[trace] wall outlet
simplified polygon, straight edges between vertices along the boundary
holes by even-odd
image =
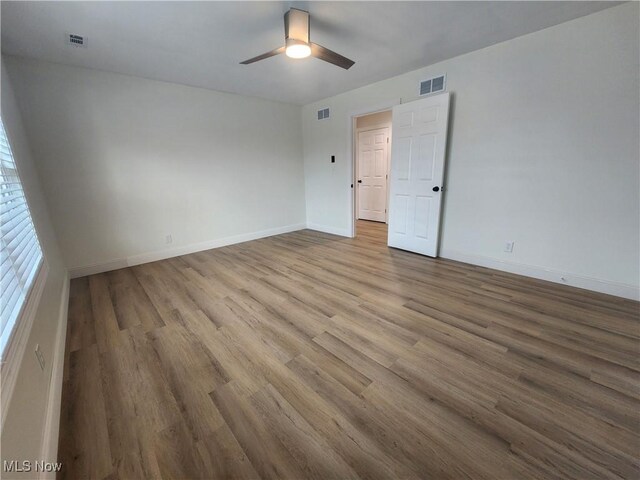
[[[45,367],[45,359],[43,354],[39,346],[39,344],[37,344],[35,349],[35,353],[40,366],[43,371],[44,371]]]
[[[172,242],[172,236],[173,235],[169,234],[167,235],[166,235],[165,239],[165,243],[167,244],[171,244]]]
[[[513,252],[513,250],[515,242],[513,241],[506,241],[504,247],[504,252],[511,253]]]

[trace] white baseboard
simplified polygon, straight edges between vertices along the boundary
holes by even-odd
[[[345,228],[338,228],[330,226],[316,224],[314,223],[307,223],[307,228],[313,230],[325,233],[346,237],[351,237],[349,230]]]
[[[638,301],[640,297],[640,288],[632,285],[608,281],[561,271],[543,267],[504,261],[498,259],[448,250],[443,250],[440,255],[441,257],[462,262],[544,280],[612,295]]]
[[[46,413],[41,445],[41,451],[40,460],[47,462],[57,462],[59,428],[61,409],[61,400],[62,392],[67,325],[70,279],[67,273],[62,290],[58,321],[58,325],[52,358],[52,370],[48,389]],[[40,472],[39,479],[55,479],[56,473]]]
[[[70,277],[76,278],[142,264],[216,248],[236,244],[280,234],[288,233],[306,228],[306,224],[301,223],[254,232],[226,237],[198,243],[135,255],[130,257],[122,258],[90,265],[73,267],[69,269]]]

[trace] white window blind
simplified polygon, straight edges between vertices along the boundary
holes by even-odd
[[[42,262],[42,252],[28,207],[3,123],[0,117],[0,292],[1,296],[0,309],[0,356],[4,360],[7,346],[29,293],[30,288]]]

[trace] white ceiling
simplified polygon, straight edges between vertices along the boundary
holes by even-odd
[[[557,24],[616,5],[609,2],[209,2],[25,2],[1,1],[1,36],[3,53],[98,69],[299,104],[305,104]],[[292,6],[308,10],[311,15],[311,37],[313,41],[355,60],[356,64],[348,71],[313,58],[294,60],[281,55],[247,66],[238,63],[284,44],[283,13]],[[65,44],[65,32],[88,36],[88,48],[77,48]]]

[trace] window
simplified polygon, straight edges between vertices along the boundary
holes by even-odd
[[[0,308],[0,357],[5,360],[6,349],[29,293],[31,287],[42,262],[42,252],[32,220],[3,123],[0,117],[0,293],[1,297]]]

